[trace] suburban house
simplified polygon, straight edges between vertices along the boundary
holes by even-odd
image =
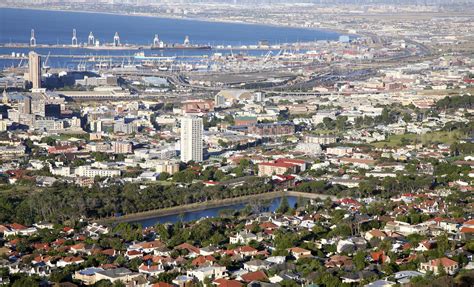
[[[229,239],[230,244],[248,244],[251,240],[260,241],[262,240],[262,238],[258,238],[258,236],[250,232],[244,231],[238,233],[234,236],[230,236]]]
[[[306,257],[310,257],[311,255],[311,251],[303,248],[297,247],[293,247],[286,250],[290,253],[288,254],[290,254],[298,260],[299,258]]]
[[[215,265],[213,266],[208,266],[197,268],[198,269],[188,271],[187,274],[189,276],[194,277],[201,282],[203,282],[205,278],[211,278],[216,279],[225,277],[226,273],[226,267]]]
[[[425,273],[429,271],[432,271],[435,275],[439,274],[440,270],[440,268],[444,268],[445,272],[450,275],[454,275],[457,271],[459,269],[459,265],[457,262],[446,257],[442,257],[444,258],[434,259],[429,261],[425,263],[420,263],[419,271],[423,273]]]
[[[117,269],[112,269],[101,271],[96,272],[95,275],[95,279],[94,283],[99,281],[102,280],[109,280],[112,282],[121,281],[124,283],[132,282],[135,279],[141,275],[138,273],[133,272],[128,269],[124,268],[115,268]]]

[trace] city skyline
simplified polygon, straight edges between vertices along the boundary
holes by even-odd
[[[0,1],[0,202],[0,286],[99,287],[426,287],[437,286],[470,287],[474,281],[474,2],[462,0],[314,0],[292,1],[270,0],[151,1],[139,0],[8,0]]]

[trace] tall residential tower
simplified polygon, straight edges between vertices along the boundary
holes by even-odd
[[[190,161],[199,162],[203,161],[203,122],[202,118],[197,117],[193,116],[188,116],[181,119],[181,157],[181,161],[186,162],[186,163]]]

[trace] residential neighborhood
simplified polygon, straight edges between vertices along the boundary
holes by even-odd
[[[0,13],[0,286],[85,287],[386,287],[474,287],[474,2],[467,0],[301,0],[182,0],[1,0]]]

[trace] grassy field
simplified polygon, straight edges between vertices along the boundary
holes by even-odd
[[[452,132],[442,131],[437,131],[420,135],[414,134],[392,135],[388,137],[386,141],[382,141],[371,144],[375,147],[380,148],[385,146],[392,147],[398,147],[403,145],[402,142],[409,142],[413,144],[416,142],[418,143],[422,143],[425,145],[436,143],[452,144],[464,136],[456,131]]]
[[[465,89],[458,89],[438,90],[427,90],[419,91],[418,93],[422,95],[443,96],[451,96],[462,95],[468,93],[472,94],[474,92],[474,88],[470,87],[469,87]]]
[[[155,185],[168,186],[174,185],[176,183],[169,181],[154,181],[156,182],[151,182],[147,184],[151,186]]]

